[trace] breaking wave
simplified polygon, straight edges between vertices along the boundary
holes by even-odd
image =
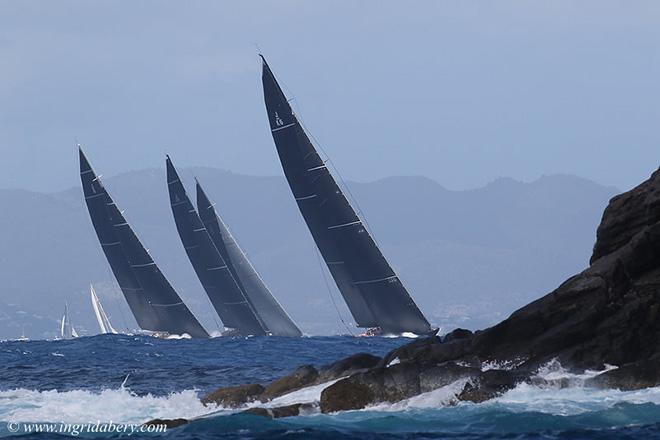
[[[396,403],[384,403],[362,410],[322,415],[318,410],[299,417],[271,420],[223,408],[202,406],[198,397],[218,386],[245,383],[265,383],[303,363],[312,363],[317,366],[358,351],[368,351],[382,355],[401,342],[384,338],[272,338],[219,338],[205,341],[187,340],[166,341],[140,337],[104,336],[73,341],[18,343],[3,343],[0,349],[0,437],[10,434],[4,426],[9,421],[85,423],[100,421],[120,423],[141,423],[154,418],[186,418],[194,421],[166,434],[172,438],[337,439],[405,438],[500,439],[607,439],[660,437],[660,387],[628,392],[585,387],[585,381],[600,372],[570,373],[555,361],[545,364],[537,373],[540,380],[521,384],[497,398],[480,404],[456,401],[467,380],[460,380],[439,389]],[[302,389],[276,399],[269,405],[280,406],[302,402],[317,403],[327,383]],[[508,368],[512,366],[484,362],[481,369]]]

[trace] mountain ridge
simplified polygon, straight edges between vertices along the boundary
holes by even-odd
[[[561,175],[543,177],[528,183],[511,180],[506,185],[492,184],[471,190],[450,191],[432,179],[414,176],[394,176],[367,183],[348,182],[380,245],[428,318],[444,326],[459,323],[467,327],[488,324],[545,289],[561,276],[586,266],[602,209],[616,190],[581,178]],[[129,312],[116,306],[123,302],[101,252],[84,205],[80,187],[52,193],[0,189],[0,203],[14,208],[0,213],[0,242],[4,244],[0,253],[0,269],[8,271],[0,302],[19,304],[28,314],[46,317],[34,325],[15,313],[0,320],[0,337],[16,337],[25,323],[27,335],[34,337],[53,336],[56,326],[46,323],[58,318],[65,299],[70,301],[73,317],[88,334],[96,332],[87,291],[89,282],[94,282],[106,309],[116,323]],[[182,168],[181,175],[190,190],[196,175],[279,301],[306,332],[314,334],[343,331],[324,283],[313,243],[282,176],[248,176],[208,167]],[[163,169],[154,168],[123,173],[103,180],[158,265],[211,332],[215,327],[213,314],[180,244],[169,208]],[[332,296],[340,305],[345,320],[352,321],[332,284]]]

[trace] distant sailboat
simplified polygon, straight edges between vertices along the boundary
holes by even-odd
[[[100,329],[101,334],[118,334],[118,332],[114,329],[109,320],[95,291],[94,287],[90,284],[90,290],[92,306]]]
[[[65,302],[65,306],[63,315],[61,320],[60,327],[60,339],[68,339],[77,338],[78,334],[73,326],[70,321],[68,306],[68,303]]]
[[[286,178],[303,217],[332,275],[358,326],[369,329],[368,334],[386,333],[391,334],[413,333],[421,335],[435,332],[393,270],[331,174],[299,122],[263,56],[263,67],[262,78],[265,103],[271,131]]]
[[[81,148],[79,152],[81,181],[89,214],[104,254],[136,320],[141,329],[157,335],[188,335],[194,338],[206,338],[210,336],[185,304],[155,263],[126,220],[91,167]]]

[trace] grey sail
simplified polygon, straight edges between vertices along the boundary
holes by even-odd
[[[95,230],[106,258],[138,324],[143,330],[173,334],[188,334],[192,337],[204,338],[209,336],[166,279],[132,230],[91,167],[81,149],[80,151],[80,173],[86,204]]]
[[[383,332],[397,334],[408,332],[425,335],[433,330],[385,258],[332,176],[296,117],[263,56],[262,80],[266,108],[272,134],[284,172],[294,197],[309,229],[330,271],[358,326],[363,327],[379,327]]]
[[[226,327],[234,329],[241,335],[265,335],[267,331],[257,315],[252,305],[237,283],[226,261],[216,247],[188,196],[175,168],[168,156],[166,163],[167,169],[167,180],[171,206],[178,232],[185,250],[197,275],[211,302]]]
[[[257,314],[269,333],[274,336],[289,336],[293,337],[302,336],[302,333],[274,297],[237,242],[215,209],[198,181],[196,185],[197,205],[200,217],[211,238],[227,263],[234,277],[243,291],[250,300]]]

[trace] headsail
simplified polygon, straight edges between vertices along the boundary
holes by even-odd
[[[106,333],[116,334],[118,333],[113,327],[110,322],[94,289],[92,285],[90,285],[90,293],[91,297],[92,305],[100,330],[102,334],[108,334]]]
[[[223,323],[227,327],[235,329],[242,335],[264,335],[268,332],[257,315],[251,303],[239,286],[226,261],[216,247],[188,196],[178,175],[169,157],[166,162],[168,187],[172,211],[180,238],[196,273]]]
[[[209,336],[169,283],[134,233],[94,172],[80,149],[80,174],[86,202],[91,219],[103,250],[120,287],[139,326],[144,330],[181,335],[185,333],[193,337],[205,337]]]
[[[274,297],[240,247],[206,195],[198,181],[196,187],[198,211],[201,219],[215,245],[227,263],[234,277],[245,294],[250,300],[256,312],[270,334],[277,336],[302,336],[302,333]]]
[[[431,327],[385,258],[329,171],[297,119],[264,58],[262,78],[265,102],[272,135],[288,182],[303,217],[326,263],[358,326],[363,327],[379,327],[386,333],[410,332],[423,335],[431,331]]]

